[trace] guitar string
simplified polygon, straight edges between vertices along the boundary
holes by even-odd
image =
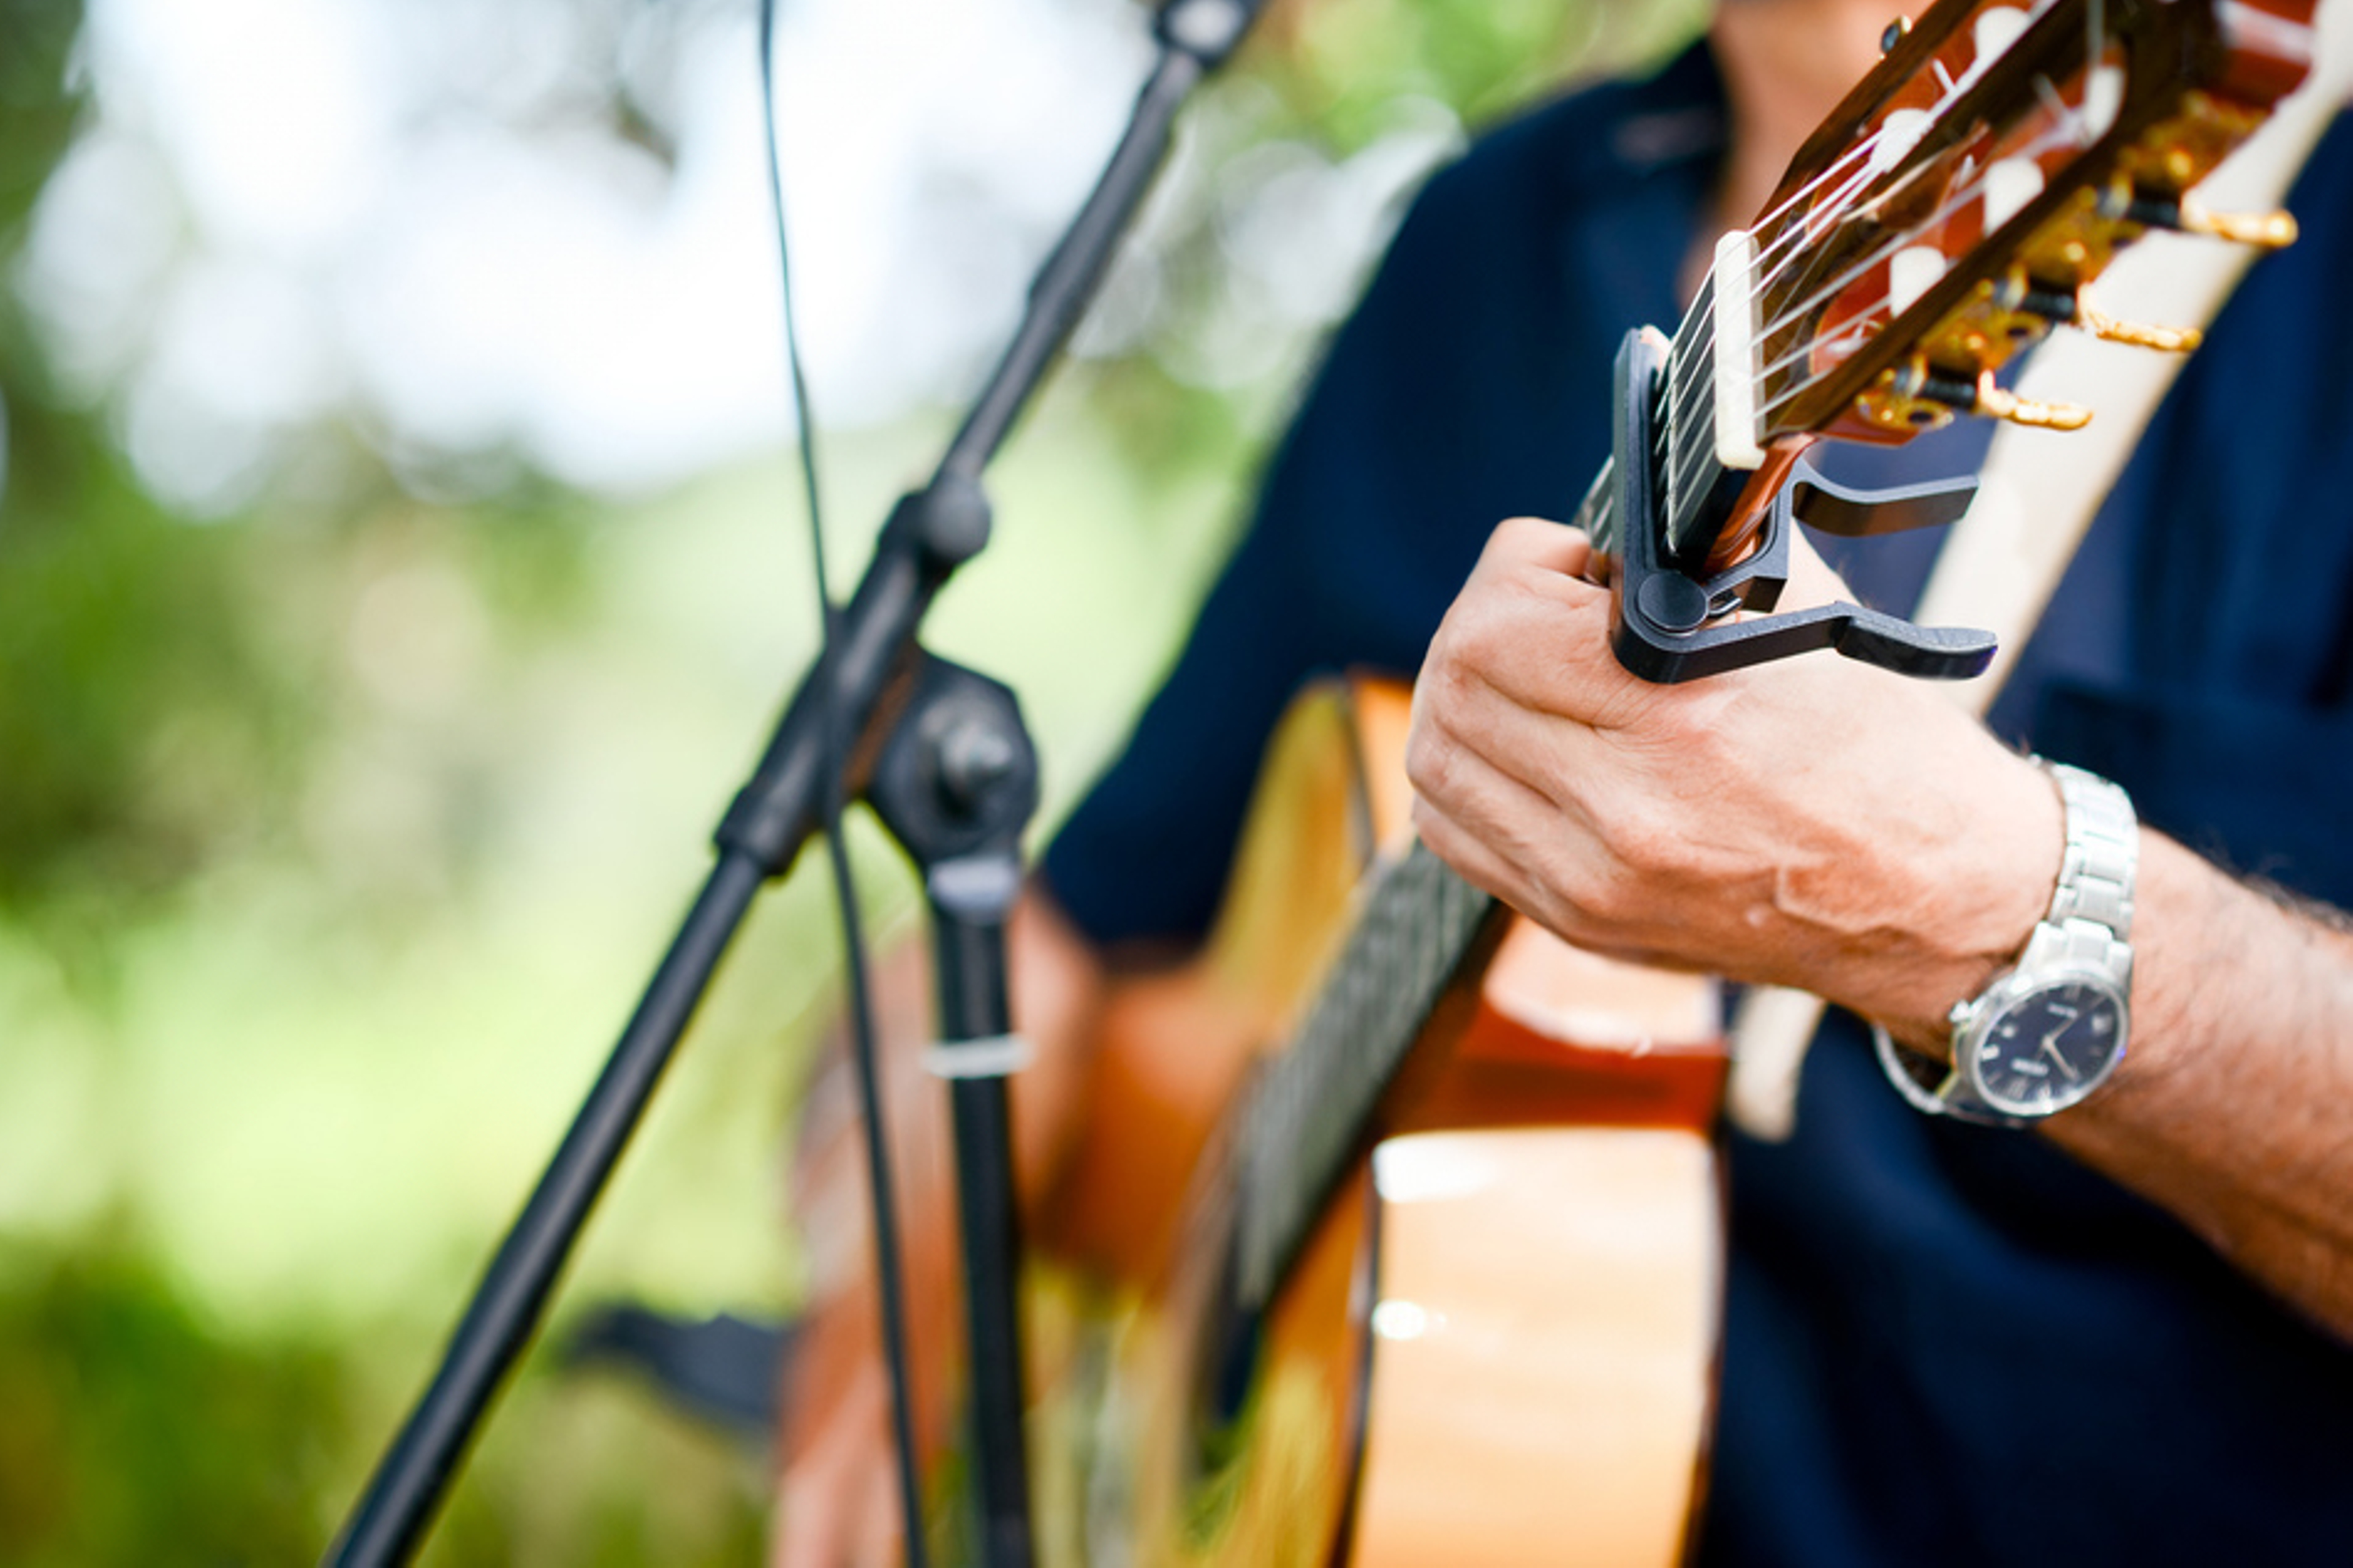
[[[1883,125],[1750,226],[1752,234],[1771,226],[1831,182],[1840,178],[1849,163],[1860,158],[1867,163],[1846,186],[1825,199],[1833,205],[1848,199],[1858,182],[1867,182],[1873,172],[1867,164],[1886,131]],[[1752,300],[1760,295],[1787,268],[1778,255],[1799,242],[1809,228],[1806,224],[1792,224],[1777,234],[1751,266],[1771,262],[1749,291]],[[1684,330],[1692,330],[1691,345],[1704,342],[1704,329],[1713,322],[1715,301],[1711,290],[1704,304],[1695,314],[1687,314],[1675,337],[1678,347],[1685,344]]]
[[[1982,179],[1926,223],[1899,237],[1811,295],[1759,326],[1755,335],[1761,340],[1801,318],[1816,305],[1838,292],[1924,231],[1943,220],[1982,189]],[[1757,256],[1760,263],[1799,243],[1804,237],[1848,221],[1869,207],[1836,211],[1883,171],[1868,161],[1840,190],[1826,197],[1823,205],[1833,209],[1827,218],[1819,211],[1803,214],[1804,221],[1788,224]],[[1753,231],[1763,229],[1837,174],[1848,162],[1859,158],[1874,161],[1878,144],[1887,132],[1883,126],[1751,226]],[[1688,352],[1680,357],[1669,388],[1669,402],[1676,416],[1686,419],[1691,411],[1687,401],[1699,383],[1702,356]],[[1800,263],[1794,257],[1765,267],[1748,292],[1753,302]],[[1932,164],[1915,166],[1869,205],[1884,203]],[[1712,293],[1696,318],[1702,326],[1711,320],[1717,302]],[[1756,374],[1751,380],[1757,384],[1790,362],[1786,359]],[[2032,156],[2049,143],[2039,141],[2010,156]],[[2063,125],[2074,121],[2071,112],[2060,118]],[[1677,345],[1684,345],[1683,331],[1678,329]],[[1954,91],[1933,112],[1941,113]],[[1978,74],[1974,68],[1962,79],[1967,82]],[[1798,352],[1800,357],[1815,345],[1806,345]],[[1706,340],[1694,333],[1692,346]],[[1933,120],[1920,139],[1935,129]],[[2037,79],[2047,89],[2047,77]]]
[[[1826,197],[1821,205],[1831,209],[1831,216],[1824,223],[1820,210],[1804,214],[1805,222],[1793,222],[1780,229],[1751,263],[1758,271],[1750,294],[1759,295],[1798,261],[1793,257],[1785,260],[1783,255],[1810,236],[1853,216],[1839,209],[1875,176],[1885,172],[1876,162],[1880,145],[1891,131],[1883,122],[1806,184],[1750,224],[1750,233],[1761,232],[1791,214],[1793,209],[1817,194],[1821,186],[1841,176],[1853,162],[1863,162],[1842,189]],[[1927,112],[1931,119],[1915,141],[1925,140],[1960,93],[1948,84],[1948,89]],[[1883,200],[1901,187],[1901,181],[1880,199]],[[1972,79],[1977,73],[1975,65],[1963,82]],[[1905,174],[1906,181],[1916,174],[1917,169]],[[2038,16],[2043,6],[2030,15]]]
[[[1817,233],[1828,226],[1819,221],[1819,214],[1809,213],[1807,223],[1788,226],[1758,256],[1759,276],[1750,293],[1759,296],[1798,262],[1795,258],[1783,261],[1775,254],[1795,245],[1809,233]],[[1850,161],[1874,154],[1888,128],[1883,124],[1810,183],[1751,225],[1752,232],[1764,229],[1810,195]],[[1975,60],[1957,83],[1947,79],[1946,91],[1927,112],[1930,118],[1916,140],[1924,140],[2000,54]],[[2058,98],[2046,75],[2037,77],[2037,90],[2051,101],[2056,132],[2082,125],[2076,108]],[[1820,298],[1819,293],[1763,326],[1760,335],[1778,331],[1812,306]],[[1824,205],[1836,208],[1848,197],[1852,188],[1867,182],[1881,170],[1868,165],[1858,173],[1849,190],[1840,192]],[[1884,203],[1933,163],[1918,164],[1871,204]],[[2084,58],[2087,61],[2098,57],[2097,33],[2088,33]],[[2028,10],[2027,27],[2051,9],[2052,0]],[[1830,223],[1844,222],[1856,215],[1852,212],[1835,212]],[[2094,138],[2078,134],[2078,145],[2088,145]],[[1851,276],[1833,284],[1833,290],[1852,279]]]
[[[1856,216],[1853,211],[1833,211],[1827,218],[1818,212],[1805,214],[1803,221],[1790,223],[1774,240],[1759,259],[1798,244],[1805,236],[1827,231]],[[1670,398],[1679,408],[1699,384],[1699,358],[1694,354],[1679,366],[1680,374],[1671,383]],[[1748,290],[1748,301],[1753,303],[1801,263],[1792,256],[1766,268]],[[1867,165],[1826,200],[1833,207],[1847,201],[1882,171]],[[1760,339],[1786,325],[1810,308],[1810,300],[1759,325],[1753,336]],[[1711,322],[1717,302],[1712,295],[1703,314],[1704,322]],[[1872,151],[1883,130],[1857,149],[1859,153]]]
[[[1339,969],[1313,1006],[1294,1046],[1277,1058],[1261,1104],[1268,1114],[1250,1118],[1245,1182],[1255,1190],[1243,1194],[1245,1279],[1271,1270],[1293,1250],[1313,1214],[1310,1204],[1363,1123],[1363,1113],[1412,1047],[1438,990],[1475,938],[1490,900],[1461,882],[1419,843],[1379,873],[1366,908],[1350,934]]]
[[[1883,242],[1880,247],[1820,286],[1760,328],[1758,337],[1767,337],[1794,323],[1930,229],[1939,226],[1984,192],[1993,162],[1973,170],[1975,179],[1960,187],[1926,219]],[[2057,126],[1998,162],[2018,157],[2034,158],[2066,140],[2066,127]],[[1768,375],[1779,363],[1762,373]]]
[[[1983,189],[1985,178],[1997,163],[2015,157],[2034,157],[2071,140],[2077,148],[2088,147],[2098,139],[2089,132],[2077,108],[2058,97],[2047,76],[2037,77],[2038,92],[2049,95],[2054,123],[2035,139],[2004,156],[1977,168],[1978,182],[1964,187],[1957,198],[1951,200],[1927,219],[1778,315],[1763,328],[1759,335],[1768,335],[1794,322],[1829,296],[1852,283],[1862,273],[1932,226],[1940,223]],[[1913,172],[1915,176],[1931,165],[1924,164]],[[1877,199],[1883,203],[1893,191]]]
[[[1827,301],[1983,195],[1989,164],[1921,222],[1884,241],[1865,257],[1764,325],[1757,335],[1762,339],[1799,320],[1818,304]],[[1851,327],[1829,338],[1812,338],[1762,368],[1752,376],[1752,384],[1761,387],[1773,375],[1853,331],[1865,329],[1879,308],[1892,300],[1892,291],[1870,302]],[[2036,156],[2065,138],[2068,128],[2061,124],[2009,156]],[[1764,401],[1757,412],[1760,420],[1804,394],[1814,384],[1810,383]],[[1693,384],[1685,383],[1672,403],[1671,416],[1686,422],[1696,410],[1688,398]]]
[[[1980,196],[1986,186],[1990,163],[1977,171],[1977,178],[1957,188],[1945,203],[1917,225],[1894,236],[1759,331],[1759,340],[1802,317],[1817,304],[1832,298]],[[1773,374],[1827,348],[1840,347],[1842,340],[1870,333],[1876,312],[1894,300],[1892,289],[1865,306],[1849,325],[1831,334],[1811,338],[1760,369],[1750,379],[1760,389]],[[1670,467],[1669,494],[1682,495],[1715,452],[1711,443],[1694,440]],[[1694,379],[1688,379],[1677,384],[1670,397],[1669,422],[1677,427],[1694,428],[1701,387]],[[1803,395],[1819,383],[1819,377],[1760,403],[1755,416],[1760,421]],[[2071,119],[2007,156],[2034,157],[2065,139]]]
[[[1747,295],[1754,301],[1800,263],[1788,253],[1804,239],[1893,200],[1936,164],[1926,160],[1904,173],[1869,203],[1849,207],[1853,196],[1885,171],[1876,154],[1891,129],[1883,120],[1878,128],[1755,221],[1751,233],[1766,230],[1860,161],[1861,166],[1817,206],[1831,209],[1826,220],[1820,209],[1783,226],[1750,263],[1759,272]],[[1693,419],[1700,392],[1715,369],[1708,332],[1718,300],[1709,286],[1680,324],[1671,345],[1662,443],[1672,449],[1669,493],[1680,493],[1713,453],[1712,444],[1699,439]],[[1982,194],[1990,163],[1928,219],[1888,241],[1798,303],[1761,325],[1755,335],[1761,339],[1779,331],[1846,288]],[[1973,59],[1957,82],[1935,60],[1943,92],[1913,142],[1926,139],[2002,52]],[[2082,133],[2082,120],[2042,76],[2036,89],[2052,102],[2052,130],[2008,157],[2034,156],[2072,129],[2080,146],[2095,139]],[[1752,385],[1761,387],[1773,374],[1826,346],[1836,345],[1853,330],[1843,329],[1827,339],[1817,338],[1751,375]],[[1808,390],[1804,385],[1764,404],[1757,414],[1760,419]],[[2056,0],[2029,8],[2023,32],[2050,10]],[[1857,322],[1865,322],[1892,299],[1892,291],[1867,306]],[[2085,60],[2097,57],[2097,19],[2085,45]]]
[[[1981,179],[1967,186],[1923,222],[1888,242],[1816,294],[1816,301],[1831,296],[1858,280],[1926,232],[1943,224],[1962,207],[1980,196],[1986,183]],[[1759,387],[1770,376],[1805,358],[1822,344],[1818,341],[1798,346],[1763,368],[1753,380]],[[1757,410],[1760,421],[1806,394],[1815,383],[1811,382],[1763,400]],[[1873,300],[1856,317],[1858,328],[1894,298],[1892,289]],[[1803,309],[1790,312],[1782,321],[1785,325],[1804,314]]]
[[[1715,367],[1705,331],[1718,301],[1710,286],[1679,326],[1670,352],[1671,371],[1661,443],[1669,454],[1668,494],[1680,495],[1701,472],[1715,450],[1693,420],[1700,393]],[[1851,211],[1835,211],[1883,171],[1873,155],[1888,129],[1883,125],[1758,220],[1751,231],[1760,230],[1819,189],[1855,158],[1870,160],[1846,185],[1820,205],[1835,210],[1826,224],[1818,211],[1784,228],[1759,255],[1760,261],[1796,244],[1800,238],[1883,205],[1935,166],[1934,159],[1916,164],[1869,202]],[[1856,281],[1984,194],[1994,160],[1982,167],[1926,219],[1888,240],[1793,307],[1784,310],[1758,331],[1760,338],[1780,331]],[[2065,103],[2044,75],[2034,85],[2051,110],[2051,127],[2004,158],[2034,157],[2071,138],[2079,148],[2094,142],[2077,106]],[[1851,324],[1826,337],[1817,336],[1752,375],[1752,384],[1761,386],[1772,374],[1826,348],[1837,348],[1870,334],[1878,310],[1893,301],[1893,289],[1869,303]],[[1975,60],[1957,83],[1938,66],[1945,91],[1915,141],[1926,139],[1961,93],[1975,84],[1997,55]],[[1778,396],[1767,398],[1757,412],[1760,419],[1804,395],[1819,377]],[[1757,299],[1797,263],[1774,261],[1748,294]],[[2086,36],[2085,60],[2097,58],[2102,29],[2094,17]],[[2049,8],[2042,5],[2029,14],[2029,25]]]
[[[1846,186],[1824,198],[1833,207],[1844,202],[1875,172],[1869,165],[1887,131],[1882,125],[1748,226],[1751,233],[1763,231],[1821,192],[1822,188],[1847,174],[1849,165],[1861,159],[1865,166],[1855,172]],[[1763,269],[1751,290],[1753,298],[1781,275],[1784,265],[1780,256],[1805,237],[1809,226],[1794,223],[1777,233],[1751,264]],[[1712,309],[1697,318],[1702,324],[1712,318]],[[1683,329],[1678,328],[1677,342],[1683,342]],[[1693,319],[1687,316],[1684,326],[1693,326]]]
[[[2016,37],[1995,54],[1974,58],[1958,81],[1952,80],[1940,60],[1931,59],[1946,89],[1936,101],[1925,111],[1929,117],[1917,140],[1925,140],[1959,99],[1995,60],[2001,58],[2016,47]],[[1879,128],[1826,169],[1824,177],[1833,174],[1847,161],[1873,152],[1888,129],[1883,121]],[[1820,177],[1750,225],[1752,231],[1761,229],[1779,218],[1820,183]],[[2034,24],[2056,6],[2060,0],[2041,0],[2025,9],[2026,20],[2018,36],[2022,38]],[[2095,58],[2101,0],[2093,0],[2094,27],[2088,35],[2084,57],[2087,62]],[[1776,240],[1776,247],[1795,243],[1807,230],[1793,226]],[[1767,268],[1755,291],[1761,292],[1778,274],[1778,268]],[[1865,180],[1880,170],[1865,169],[1860,176]],[[2048,76],[2038,76],[2038,81],[2047,89]],[[1760,264],[1770,255],[1769,249],[1757,258]]]

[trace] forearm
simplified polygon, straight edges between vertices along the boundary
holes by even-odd
[[[2173,1212],[2234,1264],[2342,1336],[2353,1340],[2353,938],[2245,888],[2160,834],[2144,833],[2135,942],[2134,1021],[2129,1054],[2101,1094],[2046,1124],[2049,1135],[2079,1157]]]

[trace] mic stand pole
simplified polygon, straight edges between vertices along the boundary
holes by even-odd
[[[813,674],[804,678],[756,769],[717,829],[718,861],[543,1177],[495,1256],[450,1339],[437,1373],[379,1465],[328,1555],[341,1568],[408,1563],[434,1517],[488,1406],[538,1325],[558,1275],[739,924],[762,885],[786,871],[822,821],[828,706]],[[900,500],[881,531],[867,572],[838,620],[832,698],[847,736],[845,797],[860,794],[923,658],[915,639],[923,614],[951,574],[986,543],[991,519],[978,479],[1084,307],[1164,152],[1174,115],[1195,84],[1231,52],[1252,18],[1257,0],[1170,0],[1155,19],[1159,53],[1124,134],[1089,198],[1034,281],[1022,323],[927,487]],[[959,1200],[1005,1212],[978,1231],[978,1243],[999,1254],[1012,1242],[1010,1169],[999,1168],[994,1184]],[[989,1311],[1012,1321],[1009,1269],[998,1268]],[[1013,1409],[984,1416],[983,1432],[1020,1432],[1018,1381]]]
[[[1026,1064],[1029,1047],[1011,1031],[1004,930],[1021,885],[1019,842],[1038,798],[1037,761],[1012,691],[1001,683],[923,654],[912,697],[868,784],[868,800],[923,873],[933,930],[941,1042],[926,1055],[926,1068],[946,1081],[951,1100],[973,1419],[979,1561],[987,1568],[1028,1568],[1033,1560],[1024,1431],[1025,1389],[1018,1308],[1019,1239],[1007,1077]]]

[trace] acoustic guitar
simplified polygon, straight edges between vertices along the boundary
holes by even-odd
[[[1606,962],[1568,948],[1471,888],[1411,840],[1401,764],[1409,694],[1397,685],[1360,681],[1314,689],[1296,703],[1273,740],[1220,917],[1202,954],[1182,972],[1125,983],[1107,1007],[1085,1142],[1050,1205],[1029,1321],[1041,1401],[1034,1441],[1045,1562],[1672,1563],[1697,1491],[1715,1349],[1722,1186],[1711,1130],[1724,1064],[1712,984]]]
[[[1083,1143],[1044,1205],[1027,1298],[1039,1550],[1048,1563],[1675,1563],[1703,1495],[1717,1326],[1723,1184],[1712,1130],[1725,1064],[1713,986],[1576,952],[1470,887],[1412,840],[1400,766],[1408,700],[1398,689],[1357,680],[1307,694],[1274,738],[1221,914],[1203,952],[1181,970],[1123,982],[1105,1007]],[[1647,449],[1617,453],[1654,471],[1644,517],[1620,516],[1628,489],[1605,469],[1578,516],[1605,552],[1649,549],[1703,584],[1736,578],[1820,438],[1895,443],[1968,413],[2066,426],[2084,411],[2021,403],[1994,379],[2006,362],[2061,324],[2168,349],[2188,343],[2101,318],[2084,293],[2117,251],[2156,226],[2280,244],[2286,222],[2206,214],[2190,191],[2302,79],[2312,54],[2311,0],[1941,0],[1906,30],[1801,150],[1758,223],[1718,246],[1714,271],[1672,342],[1652,333]],[[1815,522],[1860,530],[1921,521],[1897,505],[1876,520],[1820,489]],[[1736,625],[1730,590],[1701,604],[1701,627]]]

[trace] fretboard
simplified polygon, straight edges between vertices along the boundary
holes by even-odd
[[[1715,446],[1715,367],[1713,321],[1715,284],[1707,279],[1679,325],[1652,410],[1653,470],[1661,479],[1662,509],[1669,542],[1678,550],[1694,542],[1698,532],[1718,518],[1727,498],[1720,492],[1728,472],[1717,459]],[[1611,555],[1620,551],[1622,521],[1616,513],[1613,462],[1606,458],[1571,521],[1588,534],[1598,551]]]
[[[1277,1057],[1250,1104],[1241,1143],[1237,1285],[1244,1306],[1266,1304],[1362,1136],[1383,1092],[1395,1077],[1440,999],[1476,951],[1490,921],[1503,917],[1502,905],[1464,881],[1419,844],[1377,875],[1329,977],[1288,1049]]]

